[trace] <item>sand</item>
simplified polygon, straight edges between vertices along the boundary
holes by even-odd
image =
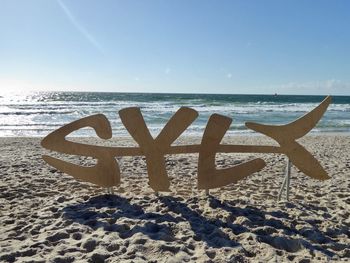
[[[321,162],[332,178],[327,181],[317,181],[305,176],[292,167],[290,201],[277,202],[277,195],[283,179],[286,162],[285,156],[273,154],[218,154],[217,166],[223,169],[253,157],[261,157],[268,163],[264,169],[233,185],[211,191],[211,196],[206,196],[204,192],[196,189],[197,154],[166,156],[172,192],[162,193],[157,198],[148,186],[144,157],[128,157],[118,158],[122,173],[122,184],[114,189],[115,195],[107,195],[105,190],[87,183],[79,182],[44,163],[40,155],[48,152],[40,147],[40,138],[0,138],[0,262],[304,262],[350,262],[350,136],[338,135],[306,136],[301,141]],[[229,137],[225,142],[249,144],[272,144],[263,137]],[[132,145],[130,141],[120,138],[108,143],[112,145]],[[86,164],[94,163],[94,159],[82,157],[77,158],[65,157]],[[200,138],[186,138],[181,141],[199,142]],[[85,143],[92,139],[84,138]]]

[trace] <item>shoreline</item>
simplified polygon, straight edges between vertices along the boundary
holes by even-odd
[[[88,262],[150,262],[225,262],[230,261],[261,262],[315,262],[345,262],[350,259],[350,194],[350,161],[346,153],[350,147],[350,137],[341,135],[314,136],[309,134],[299,141],[312,152],[332,178],[325,181],[313,180],[292,167],[290,201],[277,202],[277,195],[284,177],[285,156],[273,154],[217,154],[216,163],[218,169],[228,168],[252,158],[262,157],[268,164],[264,169],[234,184],[210,191],[211,196],[206,196],[204,192],[197,189],[197,154],[166,155],[167,172],[171,182],[171,192],[161,194],[157,197],[148,185],[145,159],[141,156],[117,158],[121,171],[121,185],[114,188],[114,195],[106,195],[106,190],[88,183],[80,182],[44,163],[40,155],[50,152],[40,146],[41,137],[1,137],[0,142],[2,152],[0,159],[0,261],[69,262],[81,261]],[[271,144],[272,140],[262,136],[226,136],[224,142],[236,144]],[[93,158],[50,153],[55,156],[85,165],[94,164]],[[112,137],[105,145],[135,145],[131,138]],[[102,139],[82,137],[73,139],[86,143],[101,143]],[[201,136],[180,138],[178,143],[193,143],[200,140]]]

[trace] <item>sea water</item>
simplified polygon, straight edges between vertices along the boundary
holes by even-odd
[[[144,93],[118,93],[96,92],[32,92],[28,93],[14,93],[0,94],[0,137],[13,136],[45,136],[52,131],[68,123],[90,115],[102,113],[110,120],[114,136],[127,136],[128,134],[118,115],[118,111],[127,107],[140,107],[147,125],[153,136],[157,135],[172,115],[182,106],[190,107],[198,111],[199,116],[196,120],[186,131],[183,135],[202,135],[210,115],[215,113],[227,116],[233,119],[228,134],[255,134],[243,125],[247,121],[278,125],[290,122],[300,117],[314,108],[326,97],[324,96],[278,95],[239,95],[217,94],[166,94]],[[350,96],[334,96],[332,103],[321,120],[312,132],[327,132],[346,133],[350,132]],[[91,136],[95,134],[92,128],[85,128],[70,134],[74,136]]]

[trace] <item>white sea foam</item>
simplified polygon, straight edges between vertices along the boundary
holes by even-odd
[[[265,101],[258,96],[245,96],[232,97],[232,101],[225,96],[215,95],[210,96],[200,95],[189,96],[185,95],[133,94],[55,93],[37,93],[30,95],[20,94],[0,97],[0,136],[44,136],[55,129],[67,123],[93,114],[104,113],[110,121],[114,135],[128,135],[118,115],[119,110],[128,107],[140,107],[145,120],[152,134],[156,135],[176,111],[182,106],[190,107],[198,111],[199,115],[198,119],[186,130],[185,134],[201,135],[211,114],[215,113],[231,117],[233,121],[228,134],[251,132],[244,125],[244,121],[252,121],[264,123],[283,124],[298,118],[318,105],[319,101],[308,97],[287,97],[285,102],[269,98]],[[334,103],[330,105],[328,110],[314,131],[350,131],[350,99],[341,98],[343,103]],[[77,136],[87,136],[95,134],[92,129],[83,129],[73,134]]]

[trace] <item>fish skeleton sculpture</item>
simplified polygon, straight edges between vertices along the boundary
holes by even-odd
[[[207,124],[200,144],[171,146],[173,142],[189,127],[198,116],[198,111],[187,107],[181,107],[170,119],[155,139],[151,135],[146,125],[140,109],[136,107],[126,108],[119,111],[119,115],[126,129],[140,147],[110,147],[84,144],[70,141],[64,138],[74,131],[86,127],[92,127],[100,139],[112,139],[112,128],[107,118],[102,114],[93,115],[72,122],[52,132],[42,140],[41,145],[47,149],[67,154],[89,156],[98,160],[94,167],[86,167],[67,162],[44,154],[43,159],[52,166],[80,180],[88,182],[104,187],[111,187],[120,184],[120,169],[115,157],[122,156],[145,156],[146,160],[150,187],[155,191],[169,191],[170,184],[166,169],[165,154],[199,153],[198,166],[198,188],[207,190],[224,186],[238,181],[264,168],[266,164],[264,160],[257,158],[229,168],[217,170],[215,166],[215,153],[272,153],[285,154],[294,165],[307,176],[320,180],[325,180],[329,177],[316,158],[295,140],[308,133],[319,121],[327,109],[332,98],[328,96],[313,110],[291,123],[284,125],[266,125],[250,122],[245,123],[248,128],[272,138],[278,142],[279,146],[220,144],[233,119],[217,114],[211,115]]]

